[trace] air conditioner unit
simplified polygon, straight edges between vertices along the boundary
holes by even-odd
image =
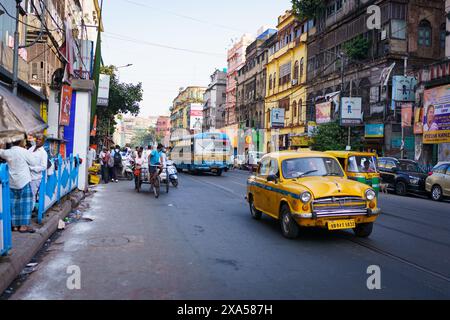
[[[293,87],[294,86],[298,84],[298,79],[293,79],[292,82]]]

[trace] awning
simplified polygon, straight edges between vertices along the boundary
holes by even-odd
[[[23,139],[24,134],[35,134],[44,131],[48,126],[33,107],[30,104],[15,96],[6,88],[0,85],[0,143],[11,143]]]

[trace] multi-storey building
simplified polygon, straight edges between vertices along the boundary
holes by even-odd
[[[402,0],[391,1],[387,0],[368,1],[348,0],[328,0],[326,4],[326,12],[315,19],[316,23],[308,39],[308,59],[307,78],[308,84],[307,107],[307,119],[315,121],[317,103],[323,102],[326,95],[343,90],[341,96],[346,97],[350,96],[362,98],[362,108],[365,124],[377,127],[378,137],[372,139],[368,131],[364,141],[364,149],[375,150],[380,154],[400,157],[403,145],[407,158],[413,158],[415,142],[412,128],[404,128],[402,140],[401,115],[402,104],[392,100],[392,75],[413,75],[417,69],[437,61],[445,56],[445,28],[444,1],[440,0],[423,1],[419,0],[406,1]],[[367,12],[368,5],[377,5],[381,10],[381,29],[377,29],[369,23],[370,16]],[[356,56],[349,51],[348,44],[356,39],[368,49]],[[394,62],[395,65],[387,86],[380,82],[383,75]],[[364,136],[364,127],[353,128],[352,136],[357,137]],[[339,105],[331,109],[331,120],[339,119]],[[341,70],[341,63],[345,64]]]
[[[116,144],[123,146],[130,145],[135,137],[143,132],[147,132],[150,128],[154,128],[156,130],[159,117],[149,116],[151,117],[126,117],[121,115],[116,117],[116,121],[117,123],[113,139]]]
[[[208,87],[205,92],[204,97],[205,102],[203,112],[203,130],[206,131],[213,130],[224,127],[225,121],[224,122],[226,99],[226,92],[227,74],[227,70],[225,69],[222,71],[217,69],[211,76],[211,81]]]
[[[292,148],[296,148],[307,145],[308,141],[304,138],[305,132],[306,110],[305,106],[306,96],[307,38],[308,38],[308,32],[311,27],[312,23],[307,21],[299,21],[291,11],[287,11],[278,18],[277,33],[276,38],[269,48],[268,61],[266,69],[266,74],[267,81],[266,86],[265,105],[266,151],[272,151],[278,148],[282,150]],[[284,109],[284,124],[279,128],[275,128],[272,122],[271,115],[275,109]]]
[[[267,45],[271,42],[267,40],[276,34],[278,30],[272,29],[268,29],[258,36],[256,40],[247,47],[246,52],[246,63],[238,70],[237,85],[237,103],[236,110],[237,120],[240,129],[264,129],[264,103],[266,84],[266,65],[268,61],[268,49]]]
[[[254,41],[254,38],[248,34],[244,34],[238,42],[234,44],[232,48],[228,52],[228,59],[227,57],[228,66],[226,94],[225,126],[227,127],[235,125],[237,123],[236,114],[236,93],[237,71],[244,65],[245,61],[246,47]]]
[[[193,104],[197,108],[199,104],[203,109],[204,101],[204,96],[206,89],[205,87],[194,86],[190,86],[185,89],[181,88],[178,96],[174,99],[172,107],[170,109],[171,114],[170,119],[171,129],[173,137],[171,138],[176,138],[177,132],[184,132],[180,134],[191,131],[191,108]]]

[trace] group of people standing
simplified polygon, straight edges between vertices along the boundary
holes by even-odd
[[[23,233],[35,233],[35,231],[31,226],[31,219],[32,213],[35,208],[44,171],[49,168],[48,154],[44,148],[45,138],[44,134],[38,134],[32,139],[28,141],[25,137],[21,140],[14,142],[5,149],[0,149],[0,158],[7,162],[9,171],[9,177],[12,226],[13,230]]]
[[[112,147],[109,151],[105,146],[99,154],[99,158],[101,166],[101,171],[102,179],[106,184],[110,182],[114,182],[119,183],[118,177],[122,168],[122,159],[123,159],[120,147],[119,145]]]
[[[134,151],[128,148],[122,149],[118,146],[112,147],[109,151],[107,148],[103,148],[99,155],[99,159],[101,166],[101,173],[103,182],[106,184],[110,182],[117,182],[123,167],[123,160],[127,163],[133,163],[135,167],[148,167],[151,174],[156,170],[156,166],[159,165],[164,164],[167,158],[164,146],[160,144],[155,148],[150,145],[146,148],[137,146]]]

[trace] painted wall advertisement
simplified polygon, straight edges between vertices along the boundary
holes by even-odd
[[[331,102],[326,102],[322,103],[316,104],[316,123],[319,124],[329,123],[331,120]]]
[[[424,91],[424,106],[423,129],[423,144],[431,144],[450,143],[450,85],[447,85],[438,87]]]
[[[352,98],[342,97],[341,120],[341,124],[345,126],[356,126],[362,124],[362,98],[358,97]]]
[[[275,108],[271,110],[271,127],[274,128],[284,128],[285,122],[285,109],[283,108]]]
[[[70,124],[70,115],[72,96],[73,91],[72,87],[65,85],[62,88],[61,92],[60,111],[60,119],[59,124],[62,126],[69,126]]]
[[[201,104],[191,104],[190,111],[190,128],[191,130],[200,131],[202,130],[203,120],[203,105]]]

